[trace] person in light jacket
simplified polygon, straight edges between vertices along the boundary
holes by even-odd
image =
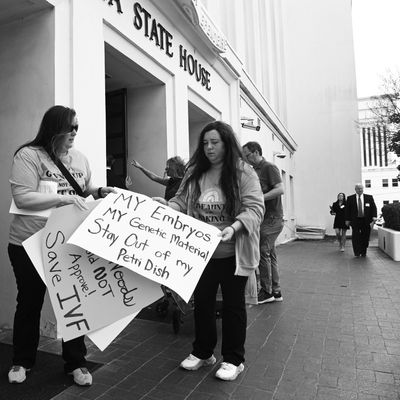
[[[264,200],[257,174],[241,157],[241,148],[230,125],[220,121],[215,121],[205,126],[200,133],[197,147],[188,164],[187,170],[180,187],[175,196],[167,202],[159,197],[155,199],[177,210],[221,229],[221,240],[205,269],[194,291],[194,305],[195,337],[191,354],[179,365],[186,370],[196,370],[203,366],[212,365],[216,362],[213,352],[217,342],[216,315],[216,296],[219,285],[222,293],[222,351],[223,361],[215,376],[223,380],[234,380],[244,369],[244,360],[247,316],[245,301],[245,288],[248,277],[254,272],[259,263],[259,230],[264,214]]]
[[[97,187],[92,184],[90,167],[87,158],[73,146],[78,129],[78,120],[75,110],[57,104],[45,112],[36,137],[18,148],[14,155],[10,177],[11,193],[17,207],[33,212],[72,204],[83,210],[87,209],[84,198],[90,195],[97,199],[102,198],[115,190],[111,187]],[[46,286],[36,270],[22,244],[27,239],[45,226],[47,218],[39,215],[14,214],[10,227],[8,253],[17,283],[17,304],[13,327],[13,351],[12,366],[8,372],[9,383],[16,384],[24,382],[27,374],[35,364],[40,335],[40,316],[46,290]],[[86,366],[86,347],[83,335],[66,342],[62,341],[62,356],[65,362],[64,367],[65,372],[71,375],[75,383],[80,386],[91,386],[92,376]],[[62,164],[75,181],[75,187],[58,167]],[[53,191],[40,188],[53,188]]]

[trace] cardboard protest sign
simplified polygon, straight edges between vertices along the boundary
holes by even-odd
[[[31,261],[43,282],[47,285],[46,279],[45,277],[43,264],[42,253],[42,245],[43,241],[42,237],[43,229],[41,229],[33,235],[26,239],[22,244]]]
[[[126,327],[139,313],[140,311],[135,312],[135,313],[121,319],[107,326],[94,331],[88,333],[87,335],[94,344],[103,352],[112,342]]]
[[[107,326],[94,331],[88,332],[87,335],[94,344],[103,352],[108,346],[119,334],[137,315],[140,312],[138,311]],[[42,229],[23,242],[23,246],[39,275],[47,287],[42,258],[42,249],[43,237],[42,239],[43,229]]]
[[[212,226],[181,213],[159,203],[144,195],[120,189],[115,193],[110,193],[93,211],[71,236],[68,242],[85,248],[95,254],[129,269],[147,278],[164,285],[178,293],[184,300],[188,302],[205,267],[212,255],[220,240],[220,230]]]
[[[43,230],[42,257],[45,277],[50,297],[57,321],[57,325],[62,337],[66,341],[111,324],[140,310],[160,298],[163,294],[159,285],[117,264],[102,258],[83,248],[67,243],[67,239],[88,214],[71,205],[54,210],[50,216]]]

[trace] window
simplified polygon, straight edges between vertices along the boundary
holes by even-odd
[[[393,200],[393,204],[398,203],[399,203],[399,200]]]
[[[384,200],[383,203],[384,205],[389,204],[389,201],[388,200]]]
[[[392,186],[394,187],[398,187],[398,182],[397,178],[392,178]]]
[[[388,187],[388,179],[382,179],[382,187]]]
[[[365,187],[367,188],[371,188],[371,180],[367,179],[369,180],[365,180]]]

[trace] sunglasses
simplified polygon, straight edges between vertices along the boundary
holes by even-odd
[[[75,125],[71,125],[70,128],[70,132],[72,132],[74,130],[76,132],[78,131],[79,125],[77,124]]]

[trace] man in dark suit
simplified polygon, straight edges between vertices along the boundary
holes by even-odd
[[[359,183],[355,185],[355,194],[348,196],[346,207],[346,225],[352,227],[352,242],[354,254],[357,257],[365,257],[369,243],[370,232],[377,218],[377,209],[372,195],[364,194],[363,192],[364,188],[362,184]]]

